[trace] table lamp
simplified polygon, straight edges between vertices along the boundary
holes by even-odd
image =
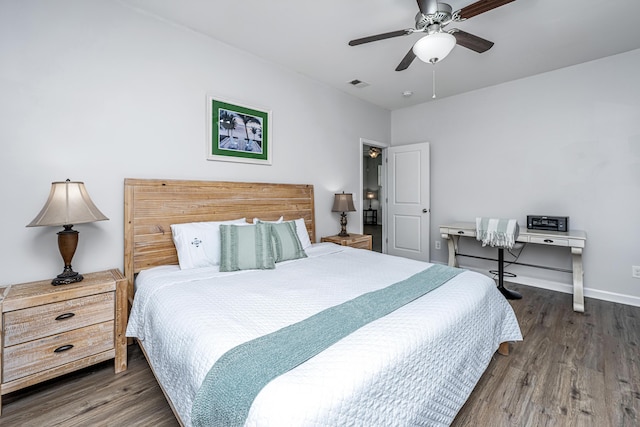
[[[346,230],[347,222],[346,212],[351,212],[356,210],[353,203],[352,193],[344,193],[335,194],[333,207],[332,210],[334,212],[341,212],[341,221],[340,219],[341,230],[338,236],[344,237],[348,237],[349,235]]]
[[[367,191],[366,193],[366,197],[369,201],[369,208],[367,209],[371,210],[372,208],[372,200],[376,199],[376,193],[372,191]]]
[[[94,222],[108,219],[94,204],[90,198],[83,182],[73,182],[68,179],[63,182],[53,182],[48,199],[40,212],[26,227],[45,226],[63,226],[64,230],[58,232],[58,242],[59,250],[64,262],[64,271],[52,280],[52,285],[60,285],[83,281],[83,276],[72,269],[71,262],[77,246],[79,232],[72,229],[73,224]]]

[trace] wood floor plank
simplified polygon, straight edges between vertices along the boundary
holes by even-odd
[[[495,355],[478,384],[452,424],[456,427],[512,426],[523,427],[636,427],[640,425],[640,308],[590,299],[586,299],[586,313],[573,312],[571,295],[518,285],[508,286],[522,293],[524,299],[510,302],[517,315],[525,341],[511,345],[510,356]],[[106,362],[63,377],[3,396],[3,411],[0,423],[2,427],[148,426],[177,427],[178,423],[139,348],[133,344],[129,349],[128,371],[115,375],[112,362]]]
[[[640,313],[632,308],[620,307],[610,308],[610,314],[607,318],[604,346],[606,352],[605,363],[605,375],[606,393],[604,397],[608,405],[616,410],[610,412],[610,425],[623,426],[635,426],[640,425],[640,368]]]

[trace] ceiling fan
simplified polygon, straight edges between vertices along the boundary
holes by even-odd
[[[494,43],[490,41],[458,29],[452,29],[445,31],[444,28],[452,22],[460,22],[509,3],[515,0],[480,0],[459,10],[452,12],[451,6],[445,3],[441,3],[436,0],[417,0],[419,11],[415,18],[415,27],[406,29],[379,34],[352,40],[347,44],[353,46],[400,36],[404,36],[415,33],[423,33],[427,35],[415,43],[396,68],[396,71],[406,70],[416,57],[423,61],[435,64],[446,57],[456,44],[460,45],[479,53],[483,53],[491,48]]]

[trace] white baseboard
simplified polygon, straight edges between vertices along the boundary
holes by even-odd
[[[632,306],[640,307],[640,298],[638,297],[622,294],[605,291],[597,290],[593,289],[585,288],[585,296],[606,301],[614,302]]]
[[[573,294],[573,286],[569,284],[530,277],[517,275],[517,277],[513,277],[505,278],[505,282],[541,288],[564,293]],[[640,307],[640,298],[633,296],[611,292],[588,288],[584,288],[584,296],[591,298],[633,306]],[[487,270],[464,266],[460,267],[478,272],[492,278],[496,277]]]

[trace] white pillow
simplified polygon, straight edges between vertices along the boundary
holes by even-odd
[[[254,218],[253,220],[253,224],[257,224],[258,222],[269,223],[282,223],[283,221],[283,216],[280,216],[280,218],[274,221],[268,221],[262,220],[258,218]]]
[[[236,220],[209,222],[199,222],[179,224],[172,224],[171,227],[173,240],[177,251],[179,263],[181,269],[188,269],[220,265],[220,233],[219,226],[222,224],[246,224],[246,218],[241,218]]]
[[[306,249],[312,245],[305,223],[304,219],[300,218],[295,220],[296,230],[301,244],[303,249]]]

